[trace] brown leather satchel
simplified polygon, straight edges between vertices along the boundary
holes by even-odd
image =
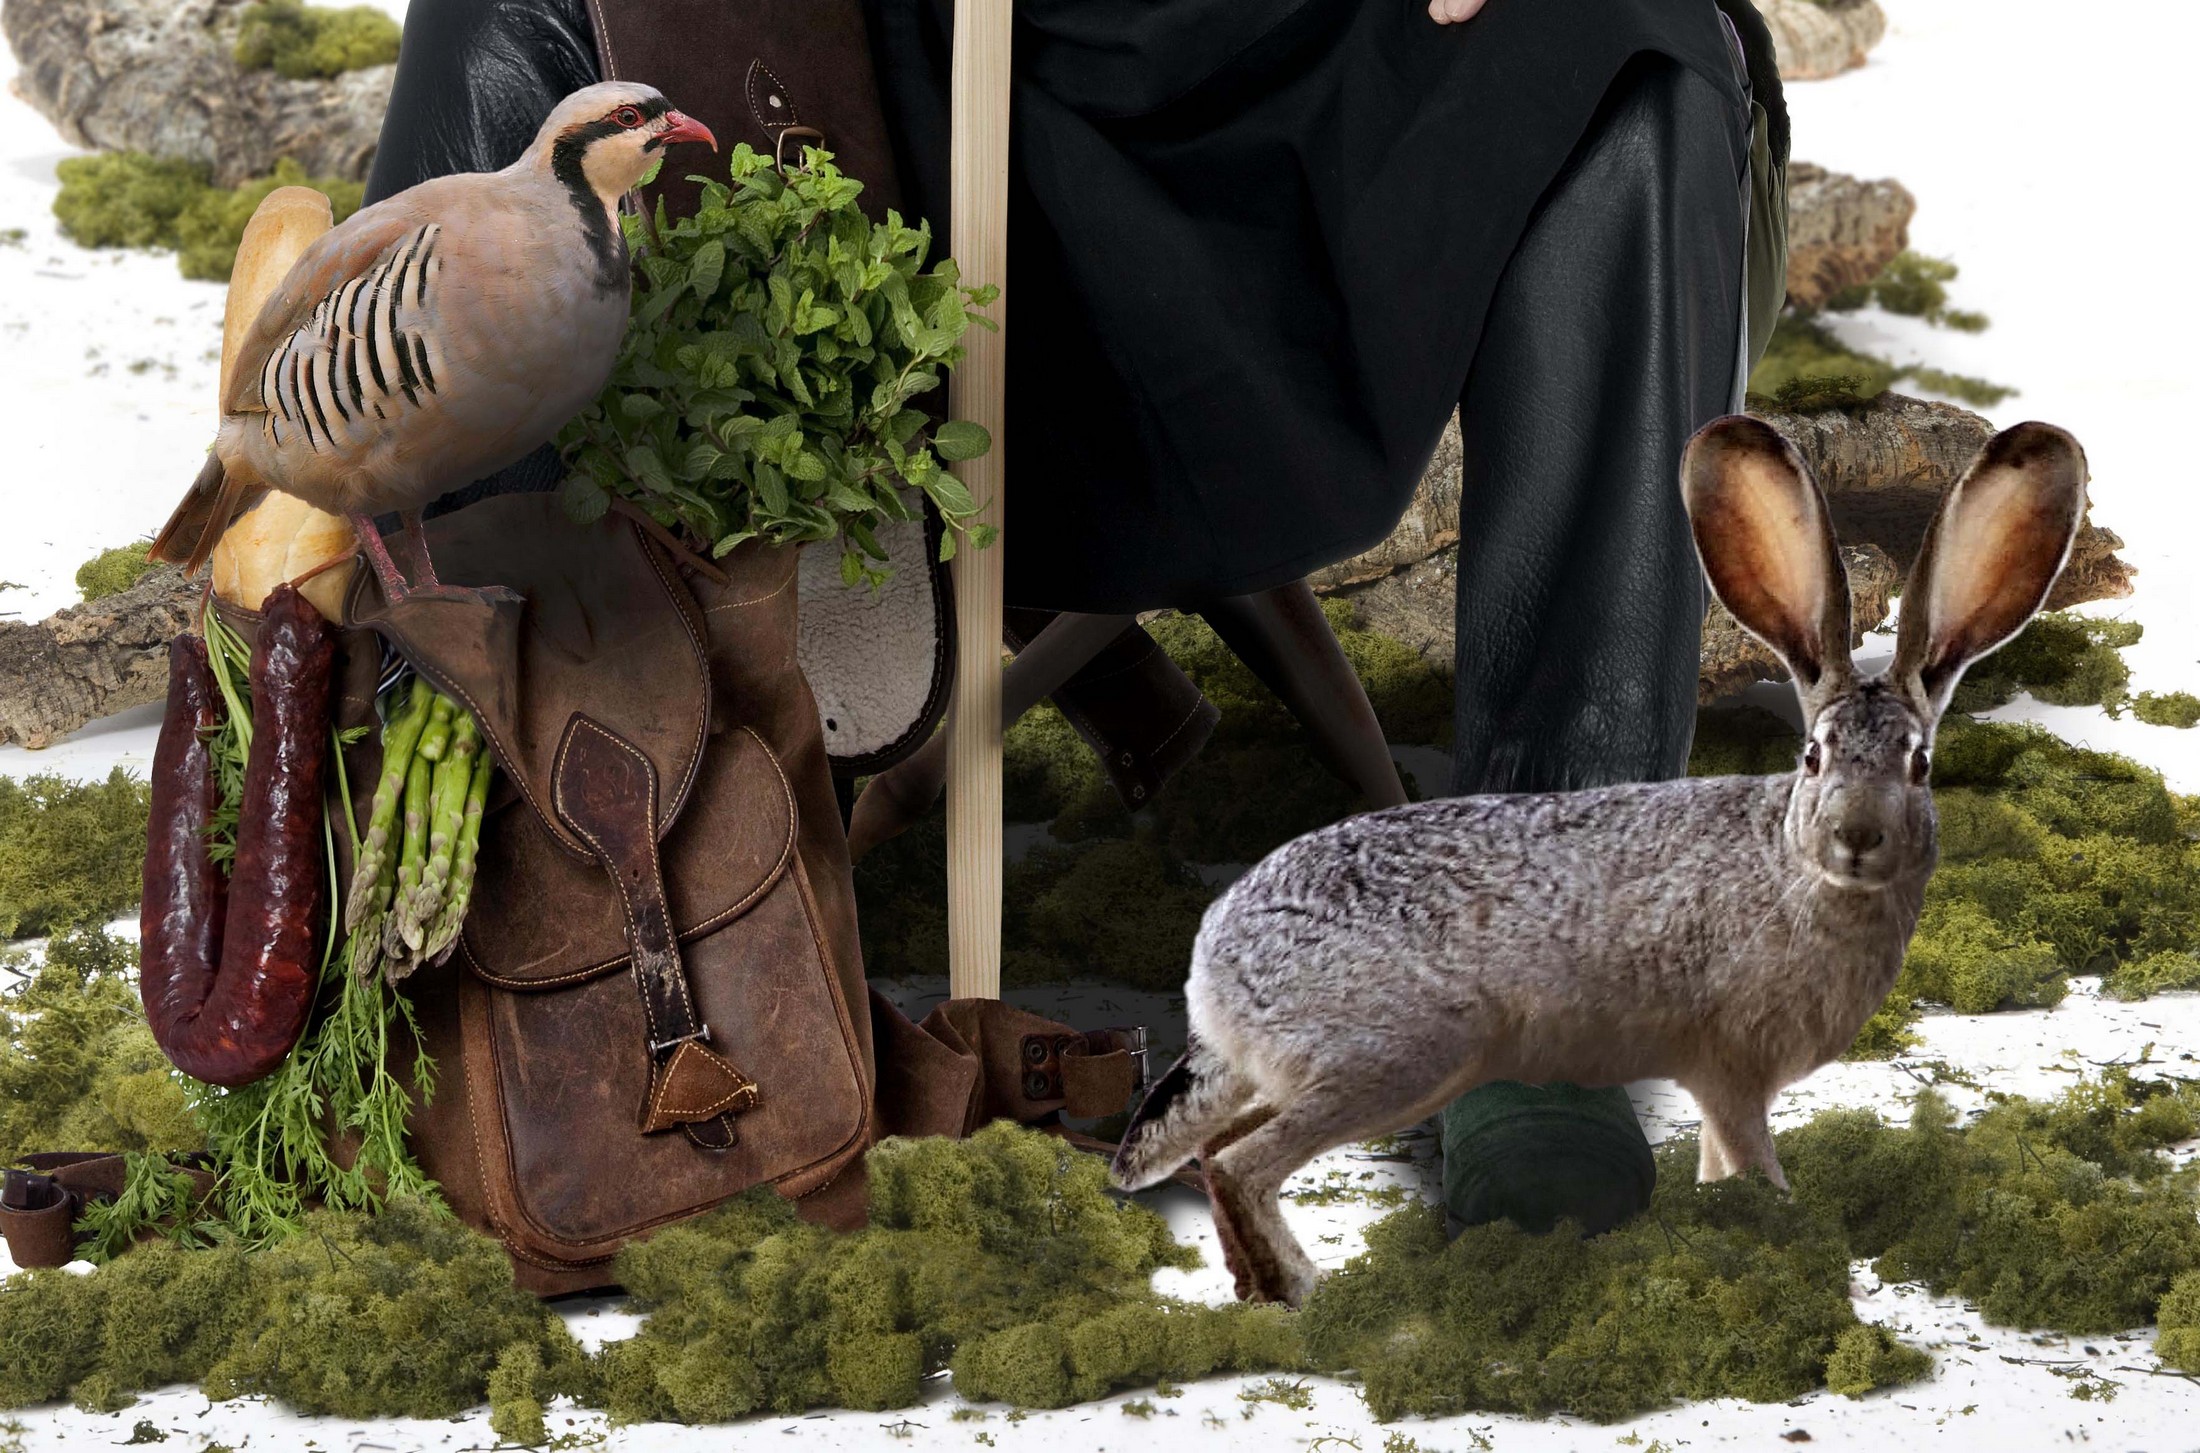
[[[417,596],[392,606],[367,571],[354,583],[339,640],[336,727],[368,729],[344,751],[352,785],[379,779],[376,695],[401,660],[469,709],[502,770],[484,822],[473,904],[455,956],[406,980],[434,1068],[434,1093],[411,1117],[412,1146],[455,1212],[507,1246],[521,1284],[546,1295],[606,1286],[619,1247],[758,1185],[772,1185],[812,1220],[846,1226],[863,1219],[862,1151],[887,1134],[965,1134],[997,1117],[1047,1124],[1122,1111],[1144,1071],[1140,1030],[1081,1032],[993,1001],[947,1001],[915,1025],[864,981],[847,853],[816,704],[797,662],[797,552],[750,544],[714,566],[669,546],[622,513],[579,526],[547,495],[496,497],[429,524],[433,551],[446,580],[517,591],[500,604]],[[57,1265],[75,1253],[72,1227],[84,1204],[120,1190],[120,1157],[70,1155],[9,1172],[0,1218],[18,1266]],[[224,619],[250,639],[257,617],[223,606]],[[370,793],[354,790],[357,830],[364,832]],[[337,882],[349,882],[348,844],[340,844]]]
[[[1143,1067],[1137,1031],[1081,1033],[993,1002],[949,1002],[916,1027],[864,983],[846,848],[815,702],[795,660],[797,552],[751,544],[714,566],[672,550],[624,516],[575,526],[548,496],[490,499],[429,527],[445,579],[513,587],[527,604],[413,598],[392,607],[364,572],[350,600],[347,652],[365,652],[375,632],[435,685],[471,708],[509,783],[485,818],[474,904],[454,960],[408,981],[436,1069],[436,1094],[412,1125],[416,1151],[456,1211],[504,1240],[526,1285],[545,1293],[601,1286],[621,1244],[764,1183],[824,1222],[861,1221],[861,1152],[886,1133],[962,1134],[1002,1114],[1028,1122],[1122,1110]],[[375,671],[348,665],[339,726],[368,724]],[[378,750],[366,739],[349,749],[351,781],[373,781]]]

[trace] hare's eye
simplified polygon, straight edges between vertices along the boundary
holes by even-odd
[[[613,118],[618,125],[625,128],[633,128],[641,125],[642,117],[637,108],[630,106],[623,106],[613,113]]]
[[[1804,754],[1803,763],[1806,774],[1816,776],[1822,768],[1822,750],[1819,741],[1813,740],[1808,745]]]
[[[1913,783],[1923,784],[1928,778],[1930,771],[1930,757],[1925,748],[1919,747],[1913,750],[1910,763],[1910,773]]]

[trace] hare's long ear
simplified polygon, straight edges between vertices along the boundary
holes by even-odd
[[[1993,436],[1944,499],[1928,530],[1903,592],[1892,677],[1917,695],[1934,718],[1943,712],[1965,668],[2017,633],[2042,606],[2071,549],[2084,510],[2087,469],[2083,450],[2069,433],[2044,423],[2026,422]]]
[[[1698,550],[1713,590],[1741,624],[1767,643],[1785,661],[1808,710],[1852,679],[1849,590],[1826,503],[1801,457],[1779,433],[1761,420],[1735,414],[1711,422],[1690,439],[1682,463],[1683,489]]]

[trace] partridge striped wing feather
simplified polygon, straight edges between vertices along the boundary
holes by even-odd
[[[421,409],[439,393],[444,352],[435,323],[443,266],[441,223],[428,222],[402,234],[365,270],[335,283],[261,365],[258,376],[258,401],[264,412],[262,427],[276,447],[321,452],[355,449],[406,415]]]

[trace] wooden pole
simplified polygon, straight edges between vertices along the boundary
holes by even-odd
[[[998,526],[1003,522],[1006,259],[1012,0],[957,0],[952,49],[951,237],[961,273],[968,282],[1002,286],[1003,298],[990,312],[1003,331],[970,330],[966,360],[952,375],[950,401],[953,415],[985,426],[994,441],[988,454],[959,466],[958,475],[984,507],[977,520]],[[984,550],[962,549],[952,565],[957,624],[956,678],[948,727],[948,871],[950,990],[955,997],[998,998],[1002,915],[1002,787],[1001,657],[1003,624],[1003,540]]]

